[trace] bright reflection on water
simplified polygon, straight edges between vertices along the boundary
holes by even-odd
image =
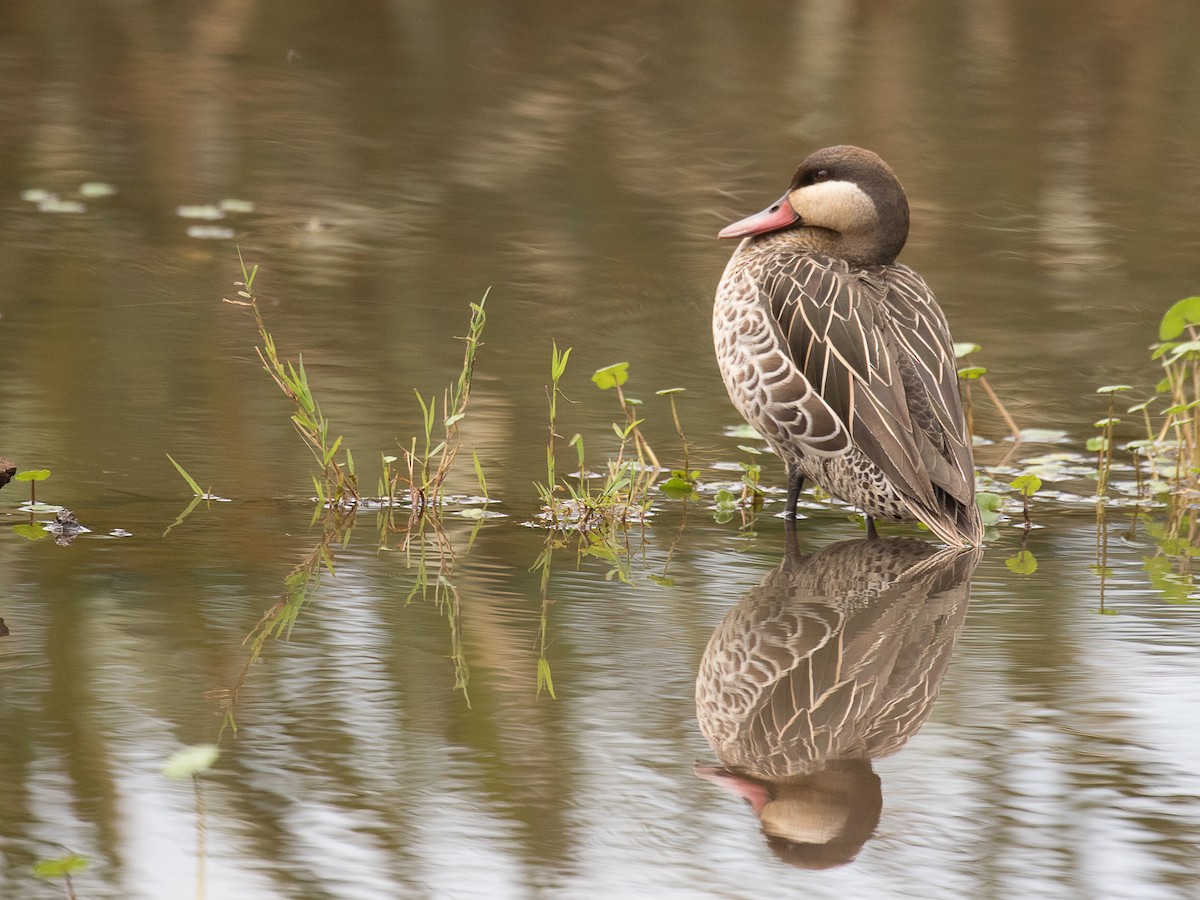
[[[237,0],[218,4],[6,5],[0,32],[0,456],[53,473],[37,496],[72,508],[91,530],[66,547],[21,535],[23,483],[0,489],[0,897],[60,896],[64,879],[35,880],[34,863],[79,853],[89,866],[71,877],[80,898],[699,896],[1172,898],[1200,895],[1199,625],[1188,561],[1164,562],[1161,515],[1131,520],[1134,474],[1118,470],[1102,597],[1087,441],[1106,408],[1095,387],[1128,382],[1142,400],[1160,376],[1145,351],[1168,304],[1195,291],[1200,82],[1194,47],[1200,11],[1187,5],[962,3],[697,3],[616,10],[593,4],[365,4],[309,10]],[[791,571],[777,493],[754,524],[713,521],[713,484],[739,478],[736,420],[711,359],[711,294],[731,249],[713,239],[718,228],[776,198],[802,155],[837,141],[871,146],[895,167],[913,200],[913,234],[902,258],[924,274],[1021,425],[1065,433],[1005,460],[1004,426],[976,393],[980,461],[1001,487],[1039,454],[1032,574],[1019,574],[1019,505],[1010,505],[969,584],[932,587],[906,565],[842,566],[825,577]],[[492,287],[466,435],[507,518],[447,523],[454,560],[420,559],[366,513],[327,546],[335,561],[285,638],[248,643],[321,539],[308,498],[313,463],[255,355],[246,311],[219,302],[239,276],[235,243],[260,270],[262,307],[286,357],[302,354],[319,399],[373,492],[379,458],[420,429],[412,388],[437,395],[458,370],[469,305]],[[878,776],[878,795],[842,865],[815,871],[772,849],[762,828],[819,756],[784,774],[705,740],[715,732],[695,704],[707,646],[772,583],[794,616],[824,615],[822,641],[772,665],[811,664],[807,687],[845,686],[860,706],[793,703],[841,766]],[[544,479],[550,341],[573,349],[558,433],[583,433],[594,468],[611,452],[616,400],[591,386],[591,371],[627,359],[649,439],[668,465],[682,462],[662,389],[681,386],[680,415],[708,492],[689,506],[666,501],[620,565],[559,546],[542,585],[533,480]],[[800,560],[831,560],[861,532],[842,512],[812,504],[798,530]],[[198,785],[165,779],[161,765],[180,746],[220,740],[223,756]],[[790,834],[828,839],[851,821],[813,801]],[[231,503],[202,503],[176,525],[188,493],[165,453]],[[891,730],[891,743],[844,743],[848,726]],[[867,677],[885,668],[902,689],[889,707]],[[466,456],[449,489],[478,492]],[[764,481],[781,486],[779,465],[767,459]]]

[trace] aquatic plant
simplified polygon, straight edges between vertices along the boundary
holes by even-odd
[[[462,366],[455,382],[443,391],[439,417],[437,395],[425,396],[418,390],[413,389],[421,414],[423,437],[415,435],[401,448],[406,476],[392,466],[398,457],[383,455],[379,492],[382,503],[394,508],[400,484],[407,484],[411,507],[409,524],[428,513],[441,514],[445,483],[461,447],[460,423],[464,419],[470,398],[476,359],[486,321],[485,305],[490,288],[477,303],[472,303]],[[274,337],[267,329],[253,288],[259,266],[248,269],[239,249],[242,281],[237,282],[239,299],[224,298],[226,303],[251,308],[262,345],[255,350],[267,373],[293,405],[292,423],[321,466],[321,475],[312,477],[318,504],[313,516],[314,525],[324,506],[352,507],[360,505],[361,499],[352,451],[342,447],[342,436],[331,437],[330,425],[314,395],[300,355],[295,363],[280,357]],[[176,464],[182,475],[194,485],[194,481]]]
[[[274,338],[267,329],[254,290],[254,284],[259,269],[257,265],[248,270],[239,248],[238,255],[243,280],[235,283],[239,300],[224,298],[224,302],[249,308],[253,315],[261,343],[255,350],[265,369],[282,392],[295,405],[291,421],[321,466],[321,478],[312,477],[319,504],[313,518],[314,523],[321,507],[327,504],[341,506],[356,505],[360,499],[352,456],[348,450],[338,459],[343,436],[330,437],[330,421],[323,414],[313,394],[301,355],[295,364],[280,358]]]
[[[968,431],[972,436],[976,433],[974,425],[974,409],[972,391],[972,383],[978,382],[1009,429],[1014,441],[1018,443],[1022,440],[1022,432],[1003,403],[986,378],[988,371],[987,367],[966,365],[958,370],[958,376],[963,385],[963,402]],[[970,355],[981,351],[981,345],[974,343],[965,342],[953,344],[955,358],[967,362]]]
[[[419,517],[427,511],[440,513],[444,496],[443,487],[461,447],[459,424],[465,417],[471,393],[476,359],[486,321],[485,303],[490,292],[490,287],[478,303],[470,304],[471,316],[466,337],[463,362],[456,382],[445,390],[442,397],[442,418],[438,421],[436,396],[425,397],[415,388],[414,393],[422,413],[423,443],[414,435],[408,447],[402,448],[408,472],[407,478],[413,515]],[[434,445],[434,432],[440,423],[440,441]],[[477,474],[481,471],[476,456]]]
[[[36,484],[49,478],[51,474],[50,470],[46,469],[40,469],[38,470],[27,470],[19,472],[11,476],[12,482],[28,482],[30,486],[30,498],[28,506],[32,509],[38,506],[36,495]]]
[[[688,444],[682,428],[675,397],[684,392],[685,388],[671,388],[656,391],[656,396],[665,396],[668,400],[674,425],[681,444],[682,460],[682,467],[671,470],[668,478],[659,484],[659,489],[668,496],[677,499],[696,499],[695,491],[700,479],[700,471],[690,468]]]
[[[71,876],[86,869],[89,864],[88,858],[78,854],[71,853],[60,857],[39,860],[33,867],[33,873],[35,877],[44,880],[63,879],[66,896],[72,900],[77,900]]]
[[[656,458],[637,428],[643,420],[632,416],[632,401],[625,398],[621,388],[628,376],[628,363],[623,363],[597,370],[592,379],[603,391],[615,387],[626,418],[625,424],[613,423],[612,429],[619,442],[617,457],[609,460],[597,487],[588,473],[584,438],[576,433],[567,444],[576,450],[578,470],[574,480],[560,479],[557,474],[556,447],[558,439],[558,399],[562,395],[561,384],[571,349],[562,352],[552,343],[551,382],[548,388],[549,408],[549,438],[547,448],[547,481],[535,484],[542,504],[539,523],[556,530],[574,529],[582,534],[608,531],[612,540],[587,544],[583,551],[596,556],[611,550],[616,541],[613,529],[643,522],[651,506],[650,490],[659,467]],[[632,459],[626,454],[632,443],[638,457]]]

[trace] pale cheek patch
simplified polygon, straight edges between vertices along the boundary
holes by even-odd
[[[872,230],[878,226],[878,214],[874,204],[868,195],[852,182],[842,181],[825,181],[799,188],[790,193],[789,200],[806,225],[828,228],[844,234]]]

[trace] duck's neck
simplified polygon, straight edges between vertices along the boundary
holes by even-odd
[[[865,267],[890,264],[895,260],[895,253],[882,246],[876,234],[847,234],[819,227],[801,226],[751,239],[753,249],[771,252],[793,252],[814,251],[837,259],[841,259],[856,267]]]

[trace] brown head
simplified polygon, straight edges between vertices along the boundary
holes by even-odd
[[[785,233],[803,247],[816,250],[861,266],[891,264],[906,242],[909,224],[909,208],[904,190],[894,172],[878,155],[858,147],[840,145],[816,151],[804,160],[796,172],[786,193],[774,204],[763,211],[726,227],[718,236],[723,238]]]

